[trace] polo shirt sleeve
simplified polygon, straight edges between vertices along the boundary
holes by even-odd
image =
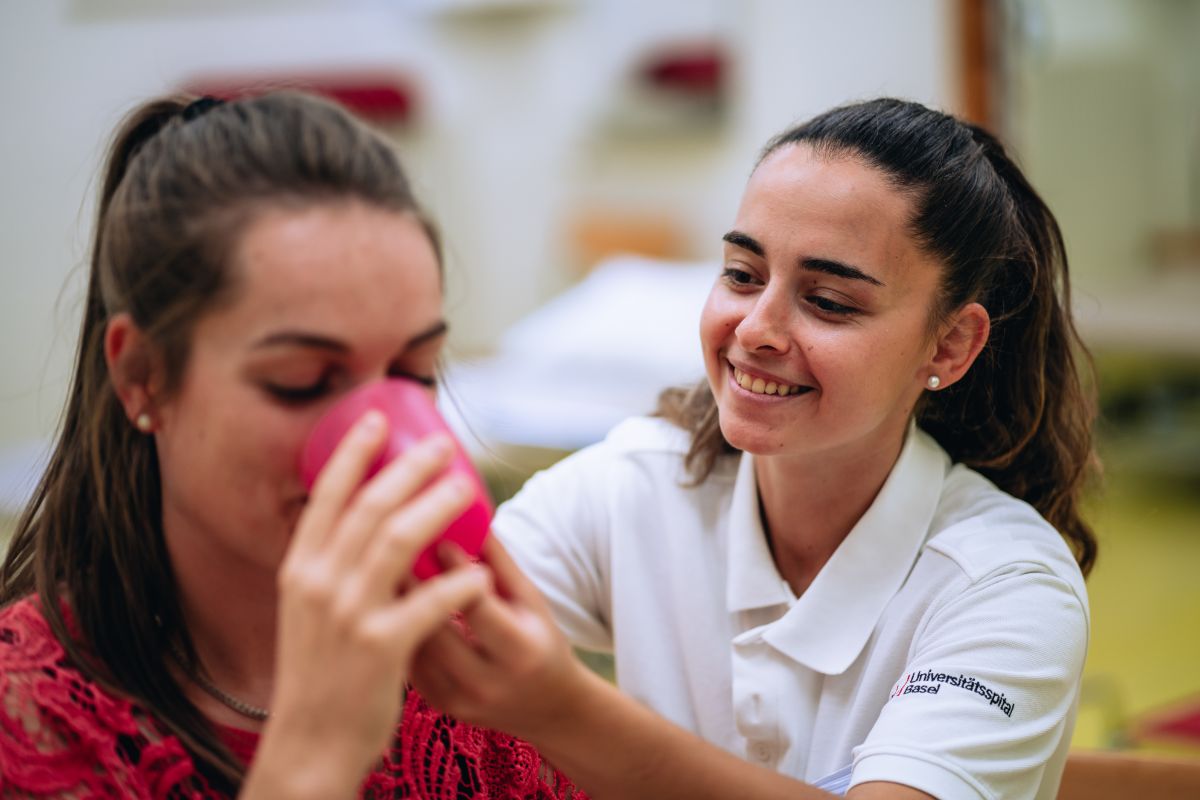
[[[908,785],[940,798],[1033,798],[1038,794],[1048,763],[1071,734],[1089,627],[1086,606],[1070,582],[1037,564],[1014,564],[983,576],[951,586],[930,610],[915,637],[906,664],[866,741],[854,751],[853,785],[870,781],[889,781]],[[1058,775],[1044,777],[1057,785]]]
[[[607,577],[609,558],[608,514],[604,500],[611,455],[605,442],[577,452],[529,479],[517,495],[498,508],[491,529],[546,598],[557,623],[574,645],[604,653],[612,650],[610,594]]]

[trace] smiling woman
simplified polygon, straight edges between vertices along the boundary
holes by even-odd
[[[617,681],[631,699],[583,671],[549,632],[531,635],[533,586],[516,593],[526,604],[511,611],[488,596],[466,613],[473,641],[445,629],[426,644],[414,674],[418,685],[457,714],[526,735],[596,798],[689,798],[1038,798],[1054,798],[1070,740],[1089,631],[1084,574],[1095,558],[1095,542],[1078,509],[1080,488],[1092,464],[1090,399],[1076,363],[1084,354],[1071,322],[1066,258],[1055,219],[992,135],[915,103],[883,99],[831,110],[771,141],[749,179],[699,326],[707,378],[700,386],[664,393],[657,417],[629,420],[595,444],[536,476],[496,515],[494,530],[548,601],[547,611],[578,646],[614,652]],[[504,673],[493,653],[542,650]],[[514,566],[501,578],[524,587]]]
[[[301,449],[320,414],[360,384],[389,376],[411,378],[431,388],[445,331],[439,245],[389,144],[331,104],[296,93],[229,101],[164,99],[133,112],[112,145],[100,199],[85,314],[71,393],[51,463],[16,531],[0,577],[0,793],[7,797],[452,797],[470,800],[575,797],[574,788],[520,741],[445,718],[405,688],[415,650],[450,615],[477,601],[490,587],[486,570],[468,564],[419,584],[409,579],[415,557],[466,507],[470,487],[445,474],[452,443],[433,437],[416,445],[358,488],[385,439],[386,422],[368,413],[344,438],[308,493],[298,471]]]
[[[850,459],[869,471],[864,483],[879,485],[891,467],[927,374],[939,373],[949,381],[958,364],[946,361],[953,356],[966,368],[987,338],[988,318],[979,303],[964,306],[955,322],[965,348],[933,363],[935,342],[927,333],[939,271],[934,257],[923,252],[906,230],[911,200],[893,188],[884,174],[851,158],[830,159],[805,146],[792,146],[770,153],[751,178],[733,232],[726,235],[725,267],[702,315],[701,336],[711,390],[721,411],[721,430],[734,447],[760,454],[789,457],[795,470],[814,471]],[[763,383],[797,387],[773,401],[755,388]],[[860,517],[870,499],[859,497],[845,513]],[[885,453],[875,464],[862,450]]]

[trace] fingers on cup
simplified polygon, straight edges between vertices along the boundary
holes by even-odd
[[[478,567],[468,567],[450,571],[425,581],[399,600],[373,615],[373,626],[386,633],[406,652],[395,654],[408,660],[420,644],[446,623],[448,617],[476,603],[490,591],[490,576],[485,569]]]
[[[446,530],[453,521],[465,511],[471,500],[473,488],[466,477],[452,474],[443,477],[423,491],[415,498],[385,519],[363,554],[363,561],[369,574],[368,583],[384,596],[395,592],[397,584],[407,577],[419,553],[432,541]]]
[[[540,613],[550,614],[549,608],[540,592],[530,579],[526,576],[495,535],[488,535],[481,546],[481,559],[493,570],[495,582],[501,595],[517,600]]]
[[[398,457],[365,485],[351,503],[340,525],[340,531],[336,545],[339,559],[344,563],[357,563],[370,542],[375,538],[377,529],[386,523],[389,518],[405,508],[429,481],[447,466],[453,454],[453,446],[448,437],[437,435],[421,441]]]
[[[383,445],[387,424],[386,418],[379,411],[369,411],[358,420],[348,435],[343,438],[314,482],[306,508],[293,543],[293,550],[302,550],[318,545],[330,536],[338,518],[360,484],[371,464]]]

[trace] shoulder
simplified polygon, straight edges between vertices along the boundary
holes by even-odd
[[[26,792],[31,797],[81,794],[100,797],[142,796],[150,785],[146,777],[165,770],[180,787],[192,777],[191,762],[175,738],[160,735],[154,722],[138,712],[130,702],[107,692],[71,664],[36,599],[31,596],[0,609],[0,784]]]
[[[1088,605],[1084,578],[1063,536],[1029,505],[1003,491],[979,474],[959,464],[949,471],[920,558],[924,578],[939,584],[941,598],[949,603],[987,596],[1014,610],[1029,603],[1044,603],[1054,599],[1075,610],[1070,613],[1081,636],[1086,636]]]
[[[36,597],[26,597],[0,609],[0,672],[7,674],[54,665],[63,657],[63,651],[42,611]]]
[[[629,456],[658,454],[669,457],[682,457],[690,448],[691,436],[688,431],[661,417],[634,417],[625,420],[614,427],[607,435],[600,446],[613,453]]]
[[[624,420],[612,429],[603,440],[580,450],[561,461],[548,471],[601,473],[608,472],[611,476],[633,472],[640,476],[679,485],[692,483],[685,467],[684,460],[691,447],[691,433],[668,420],[658,417],[635,417]],[[736,462],[735,458],[726,458],[719,461],[710,478],[719,483],[726,477],[732,477]]]
[[[1041,797],[1038,786],[1061,767],[1073,722],[1089,635],[1087,599],[1081,573],[1061,535],[1029,505],[1009,495],[973,471],[960,465],[947,468],[923,547],[888,613],[893,626],[878,633],[881,674],[895,681],[865,742],[855,749],[854,784],[881,779],[904,783],[938,796]]]
[[[1014,564],[1045,569],[1082,587],[1082,576],[1072,553],[1061,534],[1030,505],[1004,492],[978,473],[962,465],[955,465],[948,474],[926,546],[952,559],[969,576],[976,579],[997,569]]]
[[[620,469],[629,464],[651,465],[658,472],[676,473],[681,470],[684,458],[690,446],[690,434],[667,420],[653,417],[633,417],[620,422],[601,440],[572,453],[542,473],[596,473]]]
[[[654,505],[678,503],[690,505],[710,496],[723,497],[732,485],[736,470],[737,458],[724,458],[701,484],[697,485],[684,464],[691,442],[691,433],[662,418],[636,417],[621,422],[601,441],[573,453],[530,478],[515,498],[502,506],[502,517],[513,509],[536,506],[540,508],[568,508],[573,515],[587,513],[588,508],[600,515],[637,509],[648,503]]]

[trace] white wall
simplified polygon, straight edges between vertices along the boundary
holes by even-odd
[[[445,230],[450,252],[450,312],[458,350],[483,349],[500,330],[565,284],[565,218],[573,203],[590,198],[671,208],[685,224],[697,255],[713,253],[759,146],[787,123],[848,99],[888,92],[949,106],[954,84],[949,0],[863,0],[835,3],[812,0],[609,0],[512,3],[517,12],[478,14],[430,11],[462,3],[353,0],[223,2],[131,0],[0,0],[0,411],[0,449],[47,436],[56,421],[74,346],[95,179],[104,140],[124,112],[144,97],[174,89],[196,74],[365,67],[394,69],[416,80],[422,100],[417,124],[400,141],[424,198]],[[596,130],[619,89],[632,59],[657,42],[722,36],[731,42],[736,67],[729,124],[711,138],[685,147],[619,144],[597,155]]]

